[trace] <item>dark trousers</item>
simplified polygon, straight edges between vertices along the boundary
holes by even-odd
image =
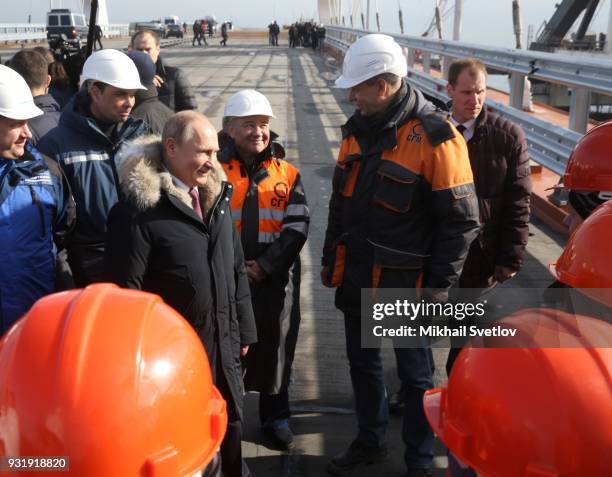
[[[226,434],[220,448],[221,462],[221,468],[224,477],[251,477],[251,473],[242,456],[241,448],[242,432],[242,422],[239,419],[228,422]]]
[[[272,425],[273,421],[285,419],[289,419],[290,415],[290,410],[288,390],[284,390],[277,394],[272,394],[272,395],[260,393],[259,400],[259,415],[262,426]]]
[[[226,433],[220,447],[221,469],[224,477],[251,477],[251,474],[246,463],[242,457],[241,443],[242,439],[242,422],[235,413],[230,411],[228,414],[228,423]],[[223,397],[227,400],[231,399],[232,394],[222,369],[220,359],[215,348],[212,359],[208,358],[211,363],[211,369],[215,370],[214,377],[215,385]]]
[[[385,442],[385,434],[389,418],[387,400],[380,349],[361,348],[361,325],[359,316],[345,314],[345,324],[346,346],[351,378],[355,399],[355,405],[359,432],[356,440],[370,446],[382,446]],[[405,404],[403,420],[402,438],[406,447],[404,457],[408,468],[425,468],[431,465],[433,458],[433,447],[434,437],[425,416],[422,401],[425,390],[433,387],[433,378],[434,364],[431,348],[417,348],[411,349],[395,348],[398,374],[405,392],[404,396]]]

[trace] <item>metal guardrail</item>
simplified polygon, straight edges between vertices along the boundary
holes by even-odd
[[[102,27],[103,31],[105,37],[129,36],[129,24],[112,24]]]
[[[0,43],[25,41],[40,40],[46,40],[46,25],[42,24],[22,23],[24,24],[12,23],[0,23]]]
[[[511,77],[510,94],[510,106],[521,109],[525,79],[527,77],[565,86],[571,89],[571,99],[569,121],[570,129],[582,133],[587,131],[591,93],[597,93],[612,96],[612,59],[607,57],[595,58],[564,54],[519,50],[507,48],[498,48],[472,44],[389,33],[398,43],[408,49],[408,62],[411,67],[417,51],[421,53],[425,71],[429,68],[431,56],[440,56],[443,72],[451,59],[459,57],[476,57],[489,67],[510,73]],[[372,32],[336,26],[327,27],[328,36],[346,44],[350,44],[360,37]]]
[[[529,148],[530,157],[537,163],[560,175],[564,173],[569,156],[582,134],[550,123],[536,118],[522,111],[492,100],[486,100],[486,106],[493,111],[508,118],[523,128]],[[409,83],[421,91],[446,103],[449,99],[446,93],[447,81],[430,75],[421,71],[410,68],[406,79]],[[325,43],[344,53],[351,44],[344,40],[328,36]]]
[[[46,25],[29,23],[20,24],[16,23],[0,23],[0,43],[11,43],[46,40]],[[129,24],[110,24],[103,27],[103,31],[104,37],[129,36]]]
[[[534,161],[559,175],[564,173],[568,157],[582,135],[574,131],[569,130],[539,119],[516,109],[487,98],[486,103],[487,108],[521,126],[524,130],[529,148],[530,156]],[[411,69],[408,74],[407,81],[421,91],[442,101],[446,102],[450,99],[446,93],[446,81],[429,75],[420,71]]]
[[[583,87],[593,91],[612,96],[612,60],[606,57],[595,59],[563,54],[498,48],[466,43],[433,39],[415,36],[386,33],[395,39],[400,45],[442,56],[455,58],[466,57],[476,57],[488,66],[504,71],[520,73],[540,80],[572,87]],[[358,38],[371,32],[335,26],[327,27],[328,34],[339,33],[339,39],[349,44]]]

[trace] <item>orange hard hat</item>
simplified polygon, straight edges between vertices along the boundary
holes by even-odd
[[[557,262],[550,266],[550,270],[556,280],[569,286],[580,289],[580,292],[592,299],[612,307],[612,255],[609,250],[612,243],[612,200],[601,205],[577,228],[568,241],[564,250]]]
[[[45,472],[45,476],[114,477],[181,477],[190,476],[204,469],[216,453],[225,433],[227,418],[225,403],[212,383],[210,369],[205,350],[193,328],[158,296],[138,291],[121,289],[109,284],[96,284],[83,289],[54,294],[39,300],[0,340],[0,456],[66,456],[69,460],[69,471]],[[35,471],[23,475],[39,475]]]
[[[502,321],[504,325],[520,328],[523,323],[528,328],[535,319],[540,322],[539,330],[525,348],[464,348],[458,356],[446,386],[428,391],[424,397],[425,414],[434,431],[454,455],[484,477],[576,477],[608,475],[612,466],[612,347],[612,325],[596,319],[548,309],[528,309],[517,313]],[[539,341],[550,342],[547,330],[563,335],[566,348],[537,348]],[[604,348],[591,347],[595,343],[607,343]]]
[[[572,190],[585,191],[612,191],[612,157],[610,153],[612,149],[612,121],[602,124],[592,129],[578,142],[570,156],[563,179],[563,186]]]

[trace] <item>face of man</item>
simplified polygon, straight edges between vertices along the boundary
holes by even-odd
[[[466,67],[459,75],[454,85],[448,84],[447,88],[448,94],[452,102],[452,115],[459,123],[463,123],[477,117],[480,113],[483,107],[486,96],[486,78],[482,71],[473,72]]]
[[[205,185],[216,160],[216,156],[219,149],[216,131],[210,122],[203,119],[196,119],[191,125],[191,138],[180,145],[175,138],[167,138],[164,145],[164,155],[166,166],[171,173],[190,188]]]
[[[106,123],[116,123],[126,121],[135,103],[135,94],[136,90],[125,90],[109,85],[101,89],[94,85],[90,90],[92,114],[98,119]]]
[[[388,102],[385,99],[385,81],[379,79],[372,83],[364,82],[352,87],[349,91],[349,99],[360,112],[362,116],[371,116],[384,112]]]
[[[228,133],[233,139],[240,154],[244,158],[252,157],[264,151],[268,145],[270,140],[269,117],[264,115],[251,116],[234,118],[230,121]]]
[[[154,39],[151,35],[147,34],[140,34],[136,39],[133,45],[133,49],[136,50],[141,51],[149,55],[154,63],[156,63],[160,53],[160,45],[156,45]]]
[[[32,138],[32,135],[27,124],[27,120],[15,120],[0,116],[0,157],[7,159],[17,159],[24,155],[26,141]]]

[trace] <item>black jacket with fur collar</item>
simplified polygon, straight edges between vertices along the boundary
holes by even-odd
[[[214,376],[216,370],[222,368],[232,396],[226,396],[230,417],[241,417],[243,387],[239,361],[240,346],[256,342],[257,338],[249,288],[240,241],[230,217],[229,201],[233,187],[225,181],[225,175],[218,162],[210,175],[207,186],[199,189],[204,222],[192,209],[190,195],[174,186],[171,176],[162,166],[160,138],[156,136],[148,136],[128,145],[120,157],[119,178],[124,198],[112,210],[109,217],[105,264],[110,280],[122,286],[157,293],[188,320],[200,336],[208,353]]]

